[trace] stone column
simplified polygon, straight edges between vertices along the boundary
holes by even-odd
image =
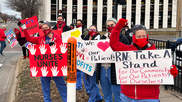
[[[113,0],[107,0],[107,19],[110,18],[112,18],[112,12]]]
[[[158,29],[159,27],[159,0],[155,0],[154,7],[154,29]],[[166,0],[164,0],[164,1],[165,1]]]
[[[167,28],[168,26],[168,0],[163,0],[163,28]]]
[[[77,0],[77,19],[81,19],[82,21],[83,8],[83,0]]]
[[[145,3],[145,25],[147,29],[150,29],[150,0],[146,0]]]
[[[135,25],[140,24],[141,20],[141,0],[136,0],[136,14],[135,21]]]
[[[93,0],[87,0],[88,3],[87,8],[87,28],[92,25],[92,22],[93,18],[92,20],[93,12]]]
[[[46,18],[43,18],[47,21],[51,21],[51,0],[46,0],[48,1],[43,1],[45,5],[44,7],[46,8],[44,8],[45,12],[45,16],[44,17]]]
[[[126,14],[126,18],[128,21],[128,26],[131,27],[131,18],[132,14],[131,16],[132,12],[132,0],[127,0]]]
[[[103,7],[103,0],[98,0],[97,7],[97,25],[98,31],[102,31],[102,21]]]
[[[117,18],[118,21],[121,17],[122,19],[122,5],[118,5],[118,9]]]
[[[70,25],[72,22],[72,4],[73,4],[72,0],[67,0],[67,25]]]

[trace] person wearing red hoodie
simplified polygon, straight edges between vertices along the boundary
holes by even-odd
[[[61,36],[62,33],[67,31],[71,30],[69,26],[67,26],[64,18],[62,15],[58,15],[57,20],[57,24],[51,29],[56,30],[57,30],[60,36]]]
[[[5,30],[4,29],[0,29],[0,42],[1,46],[0,49],[0,53],[3,57],[3,54],[4,56],[3,51],[6,46],[6,42],[5,41],[6,37],[4,32]]]
[[[145,50],[155,50],[156,48],[154,44],[150,43],[148,37],[145,26],[141,25],[135,25],[133,29],[133,34],[134,32],[133,39],[133,44],[129,45],[126,45],[119,41],[120,34],[120,30],[125,26],[127,25],[127,20],[123,19],[120,19],[116,25],[113,29],[110,38],[110,45],[114,52],[115,51],[128,51]],[[160,93],[159,89],[159,85],[121,85],[121,92],[120,97],[122,101],[120,102],[159,102],[159,93]],[[176,68],[173,68],[174,72],[176,71]],[[171,73],[172,75],[175,73]]]
[[[51,29],[51,27],[49,23],[44,23],[41,28],[44,33],[44,36],[34,37],[30,37],[26,29],[26,25],[22,25],[21,27],[22,27],[24,33],[27,40],[28,41],[34,44],[49,44],[51,46],[54,44],[58,44],[62,43],[62,41],[59,35]],[[50,81],[53,80],[55,81],[53,82],[55,82],[61,97],[62,97],[63,102],[67,102],[67,89],[66,84],[63,77],[41,77],[40,79],[41,81],[42,89],[44,97],[44,102],[53,102],[51,101],[50,92]]]

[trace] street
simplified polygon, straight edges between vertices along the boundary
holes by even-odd
[[[18,59],[21,55],[21,50],[19,46],[15,46],[15,48],[10,48],[8,42],[7,44],[6,42],[7,46],[5,49],[4,54],[6,56],[1,56],[0,54],[0,91],[1,89],[0,94],[0,102],[7,102],[9,91],[11,87],[13,80],[13,79],[15,76],[15,72]],[[9,29],[13,28],[16,24],[7,24],[7,29]]]

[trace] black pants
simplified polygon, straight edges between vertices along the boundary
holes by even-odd
[[[29,55],[28,53],[28,49],[26,47],[22,47],[23,55],[25,57]]]

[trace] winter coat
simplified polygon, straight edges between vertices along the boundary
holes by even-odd
[[[71,30],[70,27],[65,25],[63,28],[63,32],[65,32]],[[59,29],[57,28],[57,24],[51,29],[55,30]]]
[[[3,29],[0,29],[0,41],[5,41],[6,37]]]
[[[159,99],[159,85],[121,85],[121,92],[125,94],[128,97],[134,99]],[[120,30],[124,27],[126,22],[128,22],[124,19],[120,19],[118,23],[117,23],[115,27],[112,31],[110,38],[110,45],[114,52],[115,51],[135,51],[139,49],[133,45],[126,45],[119,41],[121,40],[119,38],[120,34]],[[156,49],[154,44],[152,45],[151,46],[146,48],[146,50],[154,50]]]
[[[23,31],[27,40],[28,41],[34,44],[46,44],[46,36],[34,37],[30,37],[26,29],[24,30]],[[53,38],[51,39],[55,44],[59,44],[62,43],[61,37],[55,32],[52,31],[51,33],[53,33]]]
[[[19,34],[16,34],[16,38],[20,46],[23,46],[27,41],[25,37],[21,37],[21,36],[20,32]]]

